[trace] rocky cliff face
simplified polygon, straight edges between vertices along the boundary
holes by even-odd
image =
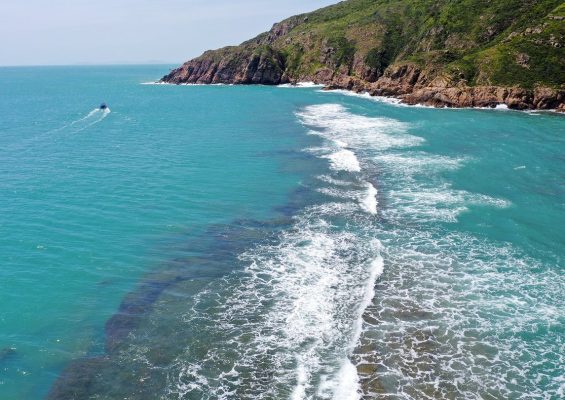
[[[333,77],[327,84],[327,89],[345,89],[360,92],[367,92],[375,96],[390,96],[399,98],[405,103],[413,105],[420,104],[437,107],[477,107],[486,108],[504,104],[513,109],[522,110],[535,109],[565,111],[565,90],[556,89],[545,87],[537,87],[533,89],[526,89],[518,87],[482,86],[468,86],[464,84],[458,84],[440,79],[430,79],[425,72],[414,66],[404,65],[388,69],[383,76],[373,83],[347,76]]]
[[[409,104],[423,104],[441,107],[493,107],[502,103],[513,109],[556,109],[565,112],[565,3],[557,0],[500,0],[494,3],[477,0],[470,0],[464,5],[444,0],[433,1],[421,0],[349,0],[312,13],[292,17],[274,25],[272,29],[240,45],[207,52],[170,72],[161,81],[176,84],[263,84],[270,85],[308,81],[324,84],[329,89],[339,88],[383,96],[394,96]]]
[[[281,55],[271,50],[257,51],[243,50],[239,52],[221,55],[206,53],[202,56],[186,63],[171,72],[161,80],[165,82],[179,84],[185,83],[194,84],[216,84],[220,83],[241,84],[259,84],[276,85],[283,82],[284,69],[284,61]]]

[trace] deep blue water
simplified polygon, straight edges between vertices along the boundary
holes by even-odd
[[[403,106],[387,101],[308,88],[143,85],[167,72],[167,66],[0,68],[0,399],[70,398],[201,399],[306,399],[409,398],[557,398],[563,395],[564,284],[565,202],[565,120],[562,115],[494,110],[442,110]],[[96,109],[103,100],[110,106],[108,112]]]

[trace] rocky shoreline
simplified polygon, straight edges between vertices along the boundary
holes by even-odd
[[[522,110],[552,110],[565,113],[565,91],[544,87],[538,87],[532,90],[516,87],[484,86],[469,86],[453,83],[446,79],[430,79],[417,67],[405,65],[389,69],[375,82],[370,82],[351,76],[335,73],[329,69],[321,69],[311,76],[304,76],[299,79],[291,79],[280,72],[284,70],[282,63],[278,69],[261,59],[253,60],[243,67],[229,68],[222,64],[198,59],[190,61],[162,78],[158,83],[181,84],[222,84],[249,85],[256,84],[269,85],[294,84],[307,81],[322,85],[329,90],[341,89],[361,93],[367,93],[373,96],[380,96],[396,98],[407,105],[423,105],[441,108],[445,107],[456,108],[494,108],[500,105],[506,105],[509,109]]]
[[[175,84],[247,84],[277,85],[309,81],[331,89],[341,89],[397,98],[407,104],[419,104],[436,107],[495,107],[500,104],[518,110],[554,110],[565,113],[565,31],[561,22],[565,19],[565,6],[554,9],[550,2],[534,12],[530,3],[525,2],[521,11],[514,10],[496,25],[492,21],[499,17],[495,4],[476,3],[479,13],[467,16],[472,20],[466,28],[453,27],[457,32],[449,31],[447,22],[434,19],[439,9],[452,10],[452,2],[438,2],[437,10],[401,0],[390,2],[349,0],[311,13],[295,16],[273,25],[271,30],[239,45],[208,51],[171,71],[159,82]],[[428,28],[413,28],[414,10],[410,11],[409,4],[417,8],[423,26],[435,22]],[[476,28],[483,25],[484,34]]]
[[[532,90],[517,87],[481,86],[453,85],[450,81],[440,79],[427,81],[420,70],[403,66],[397,69],[388,70],[377,82],[366,82],[353,77],[343,76],[333,79],[325,85],[329,89],[341,89],[350,90],[358,93],[365,92],[373,96],[384,96],[398,98],[403,103],[410,105],[423,105],[436,107],[471,108],[493,108],[499,105],[506,105],[509,109],[522,110],[554,110],[565,113],[565,90],[557,90],[545,87],[538,87]]]
[[[435,81],[430,84],[423,84],[419,82],[420,71],[408,68],[402,68],[388,72],[375,82],[369,82],[350,76],[342,75],[335,77],[330,70],[320,70],[316,75],[298,80],[293,80],[276,77],[271,74],[254,71],[250,74],[243,73],[237,76],[227,75],[216,76],[214,71],[218,69],[214,66],[208,69],[197,69],[190,73],[184,69],[176,70],[161,79],[158,83],[181,84],[224,84],[247,85],[259,84],[264,85],[296,84],[300,82],[312,82],[323,86],[327,90],[343,89],[357,93],[367,93],[373,96],[379,96],[395,98],[408,105],[423,105],[441,108],[445,107],[454,108],[494,108],[500,105],[506,105],[509,109],[520,110],[551,110],[565,113],[565,90],[557,90],[545,87],[540,87],[530,90],[517,87],[449,85],[449,82]]]

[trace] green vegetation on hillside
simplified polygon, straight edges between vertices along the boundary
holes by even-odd
[[[539,85],[561,87],[565,82],[565,2],[558,0],[366,0],[349,0],[314,12],[290,18],[280,23],[269,33],[263,34],[239,46],[219,51],[244,52],[246,47],[267,46],[273,51],[281,53],[287,76],[296,79],[310,75],[324,67],[370,81],[378,79],[390,65],[414,64],[426,71],[470,85],[485,85],[518,86],[529,88]],[[277,26],[286,28],[276,30]]]

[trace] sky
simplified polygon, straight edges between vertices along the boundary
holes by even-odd
[[[206,50],[237,44],[269,29],[272,24],[292,15],[314,10],[339,1],[336,0],[97,0],[0,0],[0,65],[64,65],[87,64],[179,63],[199,55]]]

